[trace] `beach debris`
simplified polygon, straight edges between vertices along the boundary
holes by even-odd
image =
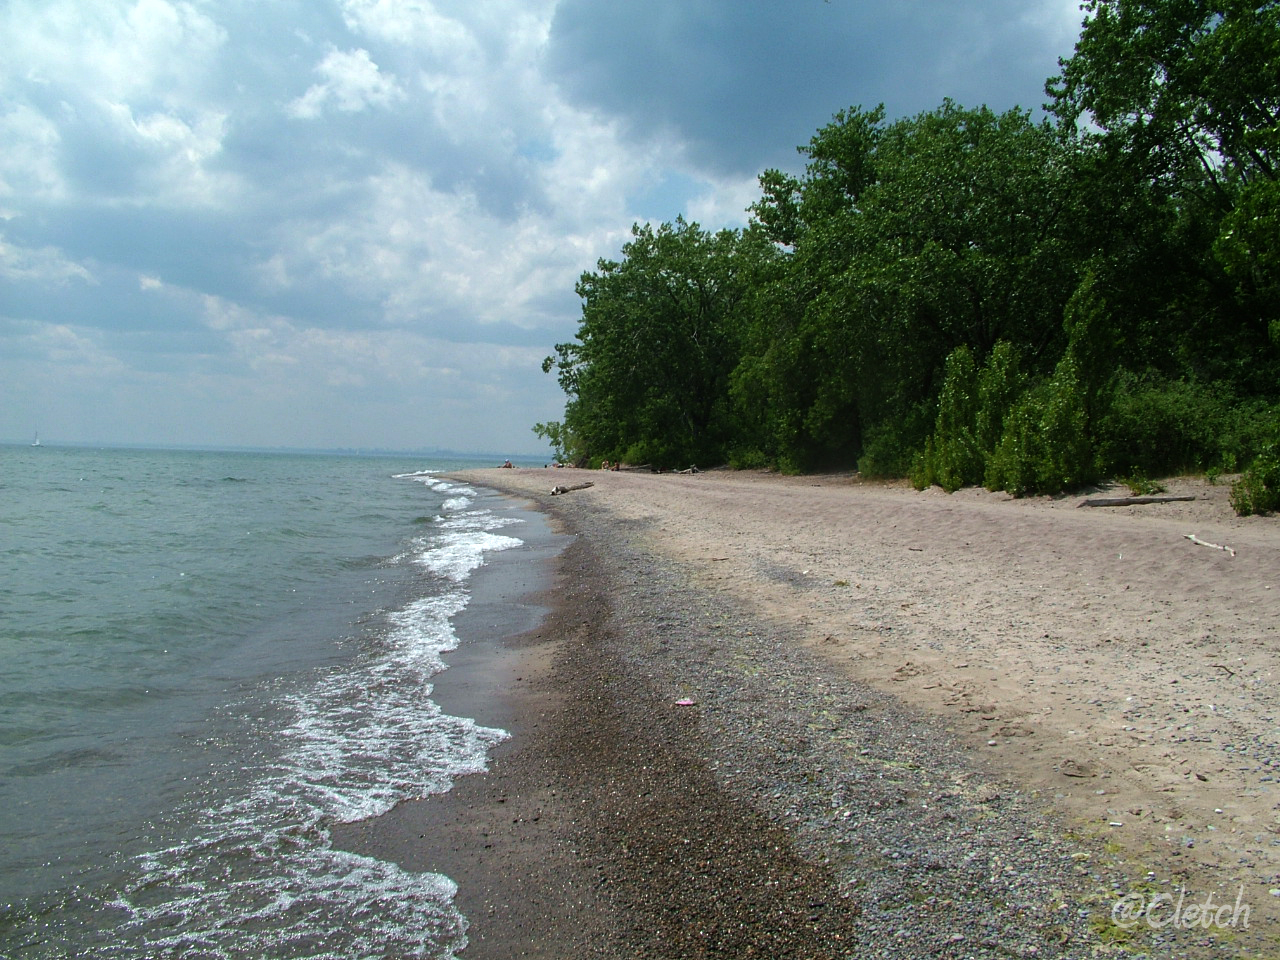
[[[1214,544],[1199,538],[1194,534],[1188,534],[1184,537],[1196,544],[1227,552],[1231,557],[1235,557],[1236,551],[1229,546]]]
[[[594,482],[589,481],[568,486],[562,485],[557,485],[552,488],[551,493],[552,496],[561,495],[566,493],[584,489],[594,486]]]
[[[1090,765],[1072,758],[1066,758],[1060,763],[1059,772],[1065,776],[1079,778],[1091,778],[1096,776],[1096,772]]]
[[[1082,507],[1106,507],[1150,504],[1187,501],[1195,501],[1199,497],[1192,495],[1164,495],[1162,496],[1136,496],[1113,498],[1097,498],[1084,500],[1077,506]]]
[[[675,705],[686,706],[691,706],[696,704],[696,701],[694,699],[686,697],[687,698],[682,698],[675,701]]]

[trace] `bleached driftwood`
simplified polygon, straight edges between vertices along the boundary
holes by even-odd
[[[1215,544],[1200,539],[1194,534],[1189,534],[1184,537],[1196,544],[1224,551],[1234,558],[1236,551],[1229,546]]]
[[[551,491],[551,496],[559,495],[574,491],[585,489],[594,486],[593,482],[589,481],[569,486],[557,485]]]
[[[1183,501],[1194,501],[1198,497],[1191,495],[1169,495],[1167,496],[1141,496],[1114,498],[1098,498],[1081,501],[1079,507],[1104,507],[1137,505]]]

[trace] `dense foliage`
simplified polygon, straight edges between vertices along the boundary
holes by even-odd
[[[842,110],[804,146],[804,174],[764,171],[748,228],[711,233],[681,219],[658,227],[637,226],[619,261],[601,261],[577,285],[584,311],[578,336],[546,361],[568,396],[564,421],[536,426],[568,460],[616,459],[662,467],[723,463],[797,471],[855,465],[867,475],[904,476],[951,490],[978,482],[1018,494],[1059,491],[1109,475],[1156,475],[1182,469],[1248,470],[1236,497],[1258,511],[1276,504],[1280,407],[1280,0],[1090,0],[1076,52],[1048,82],[1050,120],[1034,122],[1029,112],[965,108],[950,101],[919,116],[887,122],[882,108]]]

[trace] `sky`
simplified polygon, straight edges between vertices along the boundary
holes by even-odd
[[[799,147],[841,109],[884,103],[890,120],[933,110],[948,96],[964,106],[1040,109],[1045,80],[1072,51],[1083,16],[1075,0],[5,0],[0,9],[0,327],[0,441],[86,443],[479,451],[542,455],[532,424],[561,418],[565,398],[540,361],[577,331],[580,309],[574,283],[601,258],[617,258],[633,224],[687,218],[709,229],[744,225],[764,169],[804,170]]]

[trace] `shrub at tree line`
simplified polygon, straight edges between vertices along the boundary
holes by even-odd
[[[804,175],[765,170],[747,228],[712,233],[686,221],[636,226],[618,261],[603,260],[577,284],[583,313],[577,336],[544,362],[568,395],[563,420],[534,427],[566,461],[620,460],[662,468],[725,463],[795,472],[855,466],[868,476],[909,476],[918,487],[981,485],[1021,495],[1062,491],[1110,476],[1155,476],[1189,470],[1243,472],[1231,495],[1239,513],[1264,513],[1280,508],[1280,91],[1280,0],[1090,1],[1077,49],[1046,86],[1051,119],[1036,124],[1025,110],[966,109],[950,101],[916,117],[887,122],[882,108],[842,110],[803,147]]]

